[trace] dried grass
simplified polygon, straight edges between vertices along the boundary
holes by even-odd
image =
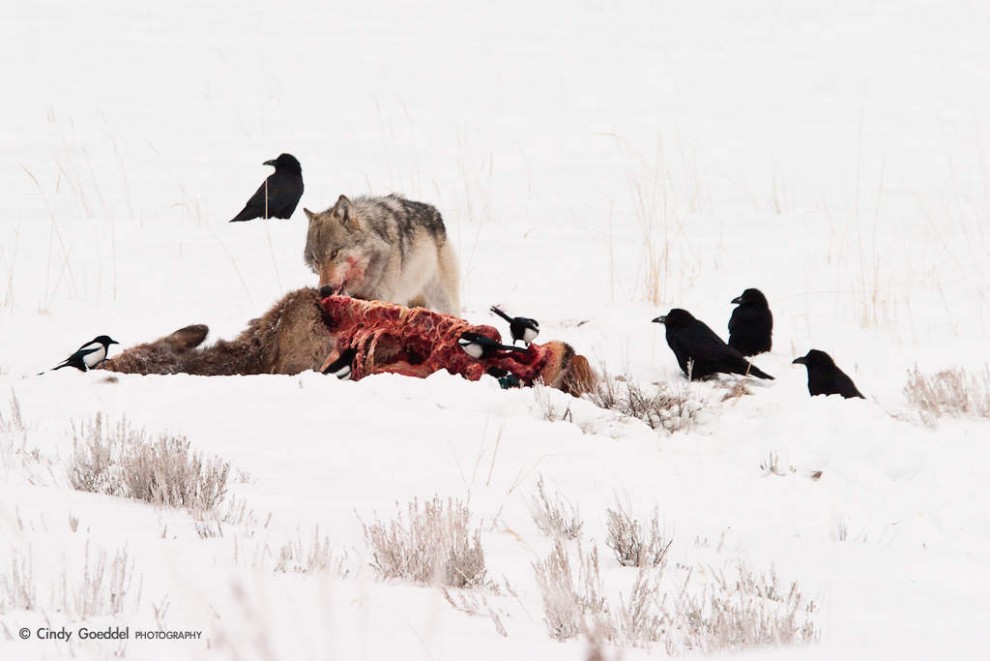
[[[577,508],[566,501],[557,493],[551,497],[546,492],[542,474],[538,480],[536,495],[530,499],[530,509],[533,519],[541,533],[549,537],[573,540],[580,537],[583,525]]]
[[[693,651],[711,653],[762,646],[816,642],[821,635],[810,618],[816,607],[814,602],[806,602],[796,583],[782,588],[773,569],[765,573],[755,572],[742,562],[729,564],[721,570],[708,569],[703,573],[711,578],[707,584],[696,586],[695,571],[689,569],[676,590],[665,589],[663,565],[653,568],[641,567],[627,598],[620,593],[617,600],[606,598],[596,547],[587,554],[577,545],[577,570],[559,539],[546,559],[533,564],[543,599],[544,618],[550,638],[565,640],[579,636],[587,638],[590,658],[602,658],[604,644],[648,648],[661,644],[670,655]]]
[[[592,630],[610,640],[614,636],[612,620],[607,607],[600,571],[599,554],[594,544],[586,554],[578,542],[577,551],[578,562],[576,572],[572,566],[568,553],[561,540],[557,539],[549,555],[544,559],[533,564],[537,582],[541,590],[544,609],[544,621],[551,638],[563,641],[581,634],[588,635]]]
[[[61,584],[54,599],[57,609],[75,619],[87,619],[98,616],[119,614],[124,611],[125,605],[132,600],[135,610],[140,602],[141,593],[139,580],[136,591],[132,591],[134,580],[134,563],[130,558],[126,548],[120,548],[111,558],[104,549],[92,556],[88,542],[85,551],[82,577],[70,582],[67,572],[63,571]]]
[[[945,416],[958,417],[968,416],[990,418],[990,365],[984,365],[982,370],[971,372],[959,367],[939,371],[933,374],[925,374],[915,368],[908,373],[908,380],[903,390],[904,394],[911,406],[918,410],[925,419],[931,421]]]
[[[280,547],[274,571],[286,573],[290,572],[308,574],[332,574],[342,577],[346,576],[349,572],[344,566],[346,559],[346,553],[337,554],[333,551],[329,537],[320,535],[319,527],[316,527],[311,538],[304,542],[300,536]]]
[[[0,613],[15,610],[33,610],[37,602],[33,564],[30,554],[22,554],[14,550],[11,556],[10,571],[6,573],[0,574]]]
[[[187,437],[162,434],[155,440],[150,439],[144,430],[134,430],[124,418],[115,425],[106,424],[100,413],[92,421],[73,428],[73,452],[68,471],[70,484],[78,490],[137,499],[159,506],[185,508],[194,513],[211,512],[222,502],[226,493],[230,464],[217,458],[207,460],[200,453],[192,452]]]
[[[597,406],[643,421],[652,429],[662,429],[672,433],[688,428],[693,422],[702,407],[698,401],[692,398],[684,391],[673,390],[665,384],[659,384],[654,392],[648,392],[638,385],[624,379],[614,378],[601,367],[602,377],[585,397]]]
[[[405,517],[397,504],[397,518],[387,523],[376,520],[374,524],[364,526],[364,536],[372,551],[371,565],[382,579],[399,578],[425,584],[435,584],[459,588],[480,586],[485,582],[486,570],[484,552],[480,542],[481,528],[471,528],[470,511],[466,504],[456,499],[441,500],[437,495],[421,505],[416,499],[407,504]]]
[[[606,543],[613,551],[619,563],[624,566],[639,567],[651,567],[662,566],[666,561],[666,556],[673,539],[665,539],[659,528],[658,513],[655,509],[649,525],[649,532],[645,531],[641,523],[634,519],[621,505],[616,509],[608,508],[607,513],[607,534]]]

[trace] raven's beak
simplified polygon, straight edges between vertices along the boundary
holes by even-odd
[[[661,316],[654,318],[651,323],[658,323],[665,324],[666,318],[666,316]]]
[[[109,344],[119,344],[119,342],[112,340],[110,340]]]
[[[731,304],[741,304],[742,302],[742,298],[743,297],[739,296],[730,301]]]
[[[792,364],[800,364],[805,365],[807,364],[806,359],[807,358],[803,356],[798,358],[797,358],[792,361]]]
[[[267,165],[269,166],[276,167],[276,164],[275,159],[264,161],[263,165]]]

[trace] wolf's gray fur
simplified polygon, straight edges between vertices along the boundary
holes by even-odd
[[[328,286],[336,292],[363,299],[388,301],[405,305],[421,305],[448,314],[459,314],[459,282],[456,258],[447,236],[443,220],[436,208],[428,204],[408,200],[394,194],[384,197],[357,197],[352,201],[342,194],[333,207],[319,214],[303,209],[310,220],[304,257],[307,264],[319,277],[319,287]]]

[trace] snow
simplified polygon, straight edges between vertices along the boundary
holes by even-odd
[[[14,557],[32,558],[38,609],[0,609],[0,658],[401,658],[585,658],[587,643],[550,640],[531,564],[550,551],[528,512],[538,476],[581,510],[586,544],[597,542],[609,591],[625,592],[634,577],[604,546],[606,509],[624,502],[641,518],[658,508],[677,564],[717,567],[737,559],[795,582],[816,604],[817,645],[744,651],[737,658],[982,658],[990,637],[990,497],[986,488],[990,421],[964,418],[925,424],[903,395],[908,369],[981,368],[990,356],[990,164],[984,149],[990,105],[990,6],[965,0],[804,3],[507,2],[474,6],[452,3],[96,2],[8,6],[0,40],[7,98],[0,164],[0,412],[8,421],[16,398],[27,430],[0,428],[0,594]],[[691,425],[671,435],[552,391],[500,391],[493,380],[473,383],[442,373],[423,380],[384,375],[344,383],[315,374],[216,378],[40,373],[100,333],[132,346],[190,323],[208,323],[212,338],[231,337],[284,293],[316,281],[302,263],[305,215],[348,195],[396,192],[438,206],[461,259],[463,317],[498,326],[489,305],[540,320],[543,339],[564,339],[598,364],[643,386],[664,382],[703,404]],[[218,537],[201,539],[188,512],[71,490],[66,474],[75,426],[100,414],[149,431],[185,434],[195,450],[232,462],[231,494],[253,514]],[[490,618],[455,611],[436,588],[376,578],[361,525],[436,494],[468,500],[483,533],[490,578],[510,581],[519,597],[486,593],[509,634],[500,637]],[[733,298],[752,285],[767,293],[776,320],[774,351],[754,360],[777,380],[750,384],[751,395],[723,401],[724,388],[685,383],[653,317],[682,306],[724,334]],[[83,622],[53,607],[62,578],[80,576],[88,557],[126,550],[139,586],[120,613]],[[292,220],[227,225],[269,170],[260,164],[284,151],[301,160],[307,190]],[[154,609],[165,604],[165,628],[204,631],[198,641],[21,641],[20,627],[158,627]],[[812,347],[830,352],[868,399],[808,398],[804,368],[789,363]],[[274,572],[281,546],[310,538],[317,526],[343,558],[346,576]],[[658,647],[622,650],[623,659],[665,655]],[[548,399],[569,418],[544,420]],[[774,455],[783,476],[760,469]]]

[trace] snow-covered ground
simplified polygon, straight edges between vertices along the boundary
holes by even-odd
[[[36,590],[34,609],[0,606],[0,658],[386,659],[584,658],[588,644],[549,638],[533,567],[553,546],[532,521],[529,504],[539,477],[580,509],[586,546],[598,543],[607,592],[627,594],[636,571],[619,566],[604,543],[606,509],[621,503],[644,519],[656,508],[672,543],[670,567],[710,569],[739,561],[799,583],[822,639],[812,646],[746,651],[743,658],[984,658],[990,638],[990,420],[963,418],[925,425],[902,394],[909,368],[981,367],[990,357],[990,156],[990,5],[978,2],[623,2],[384,3],[99,1],[84,3],[17,2],[5,8],[0,41],[5,97],[0,190],[0,596],[26,558]],[[345,384],[319,375],[200,378],[40,372],[98,333],[135,345],[190,323],[209,323],[213,337],[231,337],[284,293],[316,282],[301,260],[306,218],[228,225],[268,170],[260,165],[284,151],[301,160],[307,189],[300,206],[321,210],[345,194],[399,192],[439,207],[461,258],[463,317],[490,324],[492,303],[541,321],[542,338],[563,339],[607,369],[645,387],[661,382],[703,404],[690,427],[670,435],[552,391],[510,391],[441,374],[422,380],[383,375]],[[75,428],[99,414],[149,432],[186,434],[193,448],[232,463],[230,494],[247,512],[218,536],[202,538],[188,512],[71,490],[66,473]],[[489,577],[515,591],[478,590],[500,619],[453,609],[439,589],[376,578],[361,526],[435,494],[467,500],[482,529]],[[733,296],[757,286],[769,297],[776,321],[774,351],[754,361],[777,380],[749,385],[752,394],[726,400],[716,384],[686,384],[653,316],[683,306],[724,335]],[[126,553],[133,581],[120,613],[83,620],[59,608],[101,554]],[[41,626],[202,630],[200,641],[59,642],[18,637]],[[789,362],[812,347],[830,352],[868,399],[808,398],[804,369]],[[320,529],[344,570],[310,575],[274,571],[280,548]],[[622,651],[624,658],[666,654],[660,646]],[[565,420],[545,421],[547,407],[571,411]],[[764,470],[773,455],[783,476]]]

